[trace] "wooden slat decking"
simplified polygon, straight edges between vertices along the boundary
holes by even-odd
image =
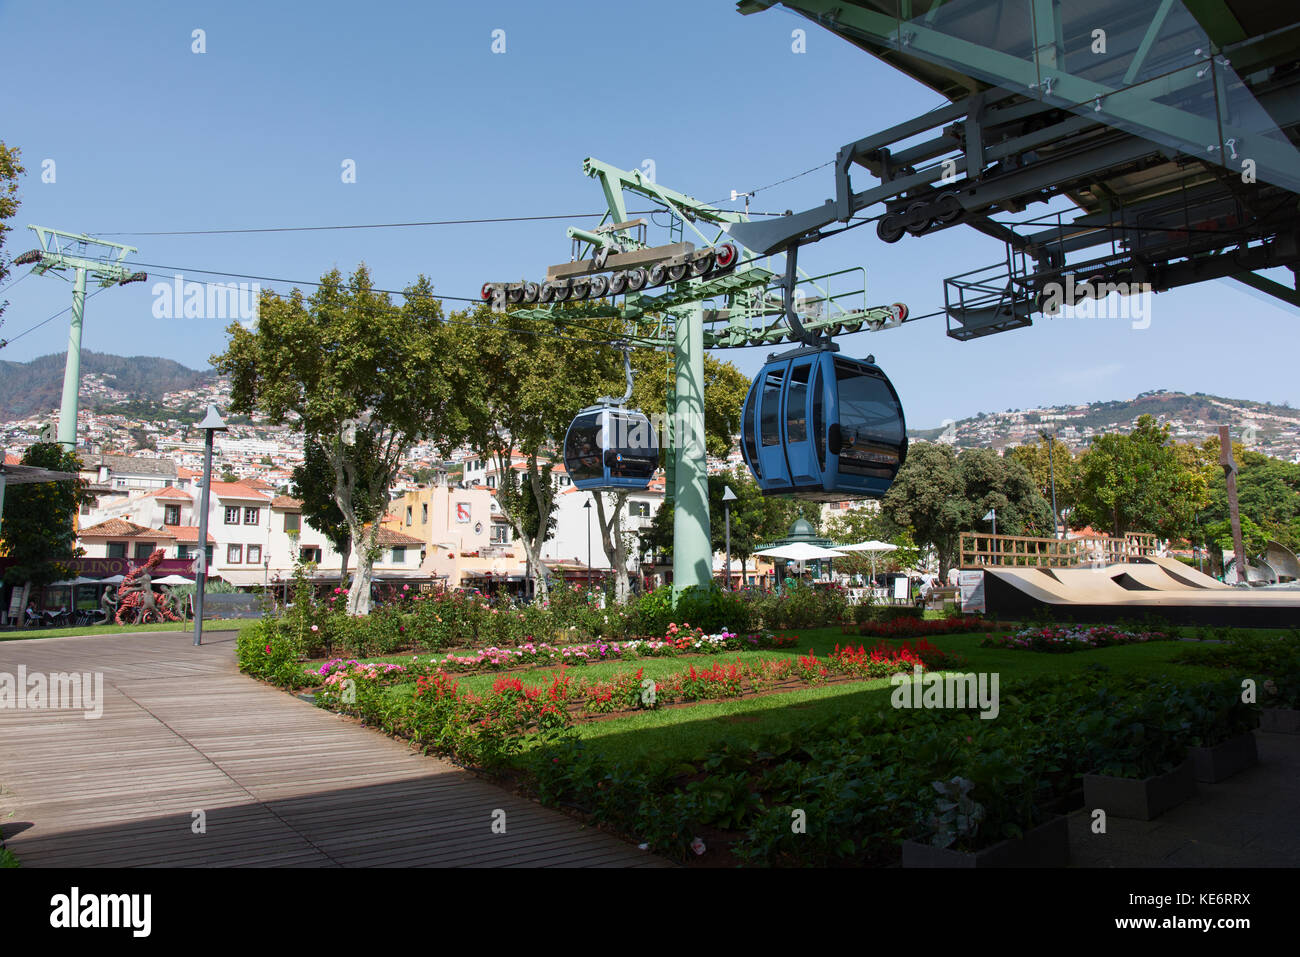
[[[233,633],[207,634],[198,649],[187,634],[153,633],[0,642],[0,672],[98,671],[104,673],[104,714],[89,721],[78,711],[0,709],[0,817],[8,845],[26,866],[526,866],[667,866],[667,862],[556,812],[528,802],[439,759],[417,755],[408,746],[236,673]],[[192,833],[192,811],[206,811],[206,834]],[[506,811],[506,834],[491,833],[492,813]]]

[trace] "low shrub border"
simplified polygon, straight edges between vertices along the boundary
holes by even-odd
[[[1055,808],[1080,788],[1084,775],[1105,769],[1123,776],[1167,773],[1182,766],[1195,721],[1180,712],[1187,700],[1229,693],[1229,686],[1185,688],[1158,680],[1105,677],[1088,673],[1066,679],[1053,676],[1009,681],[1004,687],[1004,701],[1015,702],[1019,721],[992,725],[964,712],[884,710],[766,737],[747,748],[714,747],[689,765],[667,768],[606,762],[576,741],[528,756],[531,779],[541,801],[579,808],[595,821],[608,824],[665,853],[687,858],[689,843],[701,835],[713,841],[730,838],[729,854],[738,864],[887,865],[899,863],[902,843],[908,839],[960,852],[977,852],[1029,833],[1050,820]],[[1215,725],[1225,735],[1252,709],[1232,693],[1230,714]],[[804,833],[792,832],[791,820],[796,811],[807,824]]]

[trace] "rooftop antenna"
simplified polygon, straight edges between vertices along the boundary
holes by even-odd
[[[81,341],[87,275],[97,281],[103,288],[148,280],[146,272],[132,272],[124,262],[128,253],[138,252],[135,247],[93,239],[85,234],[75,234],[45,227],[29,225],[38,237],[40,248],[23,253],[13,259],[16,265],[34,265],[33,273],[41,276],[51,271],[60,274],[73,270],[73,301],[57,440],[66,451],[74,452],[76,448],[76,428],[79,399]]]

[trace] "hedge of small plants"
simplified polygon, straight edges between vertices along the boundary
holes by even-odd
[[[685,860],[702,834],[723,843],[734,862],[751,865],[896,866],[905,839],[971,852],[1020,835],[1068,807],[1084,773],[1096,772],[1140,779],[1171,770],[1184,760],[1187,747],[1216,744],[1250,730],[1258,724],[1256,709],[1242,702],[1236,682],[1181,685],[1166,681],[1085,674],[1073,677],[1042,677],[1007,683],[1002,689],[1002,721],[984,721],[975,712],[879,710],[765,737],[746,747],[716,746],[689,762],[674,765],[608,762],[593,746],[566,739],[526,756],[532,787],[543,802],[579,809],[593,821],[610,826],[666,855]]]

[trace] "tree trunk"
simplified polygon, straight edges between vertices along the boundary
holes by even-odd
[[[373,552],[381,525],[377,521],[367,529],[359,531],[354,529],[351,536],[353,541],[357,543],[357,573],[348,592],[348,614],[353,615],[365,615],[369,613],[371,605],[370,592],[373,570]]]
[[[593,495],[596,505],[598,522],[601,530],[602,547],[609,562],[614,576],[615,592],[615,601],[620,605],[626,604],[629,598],[629,592],[627,570],[627,543],[623,540],[622,519],[625,505],[629,496],[628,492],[613,492],[612,512],[607,515],[604,502],[604,494],[598,492]]]

